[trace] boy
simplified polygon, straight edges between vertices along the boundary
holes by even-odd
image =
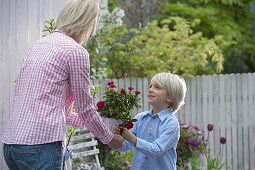
[[[177,119],[174,115],[184,103],[185,96],[186,92],[186,85],[184,79],[177,75],[169,73],[164,72],[154,75],[151,81],[150,86],[148,93],[148,103],[152,106],[151,110],[140,113],[134,117],[138,120],[131,131],[124,129],[123,136],[125,140],[124,146],[117,150],[121,152],[134,149],[135,150],[134,157],[131,169],[134,170],[176,170],[176,164],[177,158],[176,149],[180,135],[179,123]],[[120,129],[116,127],[116,133],[120,134]]]

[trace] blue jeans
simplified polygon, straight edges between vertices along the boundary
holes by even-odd
[[[3,151],[5,160],[10,170],[61,170],[62,166],[62,161],[63,153],[62,142],[55,142],[51,143],[34,145],[24,145],[8,144],[4,144],[3,147]]]

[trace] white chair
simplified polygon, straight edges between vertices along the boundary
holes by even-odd
[[[86,128],[78,128],[76,134],[71,137],[70,142],[67,148],[71,151],[72,151],[75,156],[82,158],[85,163],[89,165],[90,164],[96,163],[97,167],[98,170],[104,170],[104,168],[100,166],[99,157],[99,149],[97,149],[98,142],[95,138],[93,134],[89,132]],[[93,157],[94,158],[93,160],[89,159],[89,158]]]

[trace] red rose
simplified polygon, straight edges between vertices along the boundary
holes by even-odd
[[[112,81],[110,82],[108,82],[107,85],[109,86],[115,83]]]
[[[140,91],[135,91],[136,96],[137,95],[141,94]]]
[[[131,121],[127,121],[125,124],[125,126],[128,130],[129,129],[133,128],[133,123]]]
[[[103,108],[105,105],[104,101],[100,101],[98,102],[97,103],[97,107],[99,108]]]
[[[111,82],[109,82],[107,83],[108,87],[112,88],[116,88],[116,86],[112,80]]]
[[[124,94],[125,96],[126,92],[124,89],[123,89],[121,89],[121,94]]]
[[[133,87],[128,87],[128,90],[132,91],[133,89]]]

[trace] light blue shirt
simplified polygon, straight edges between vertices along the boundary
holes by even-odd
[[[117,150],[123,152],[129,150],[133,150],[135,151],[132,165],[131,170],[176,170],[176,164],[177,158],[176,149],[180,135],[180,128],[179,123],[177,119],[170,109],[166,109],[153,116],[152,114],[152,110],[146,111],[139,114],[135,116],[136,122],[133,129],[131,131],[137,138],[137,143],[135,147],[131,142],[125,141],[123,147]]]

